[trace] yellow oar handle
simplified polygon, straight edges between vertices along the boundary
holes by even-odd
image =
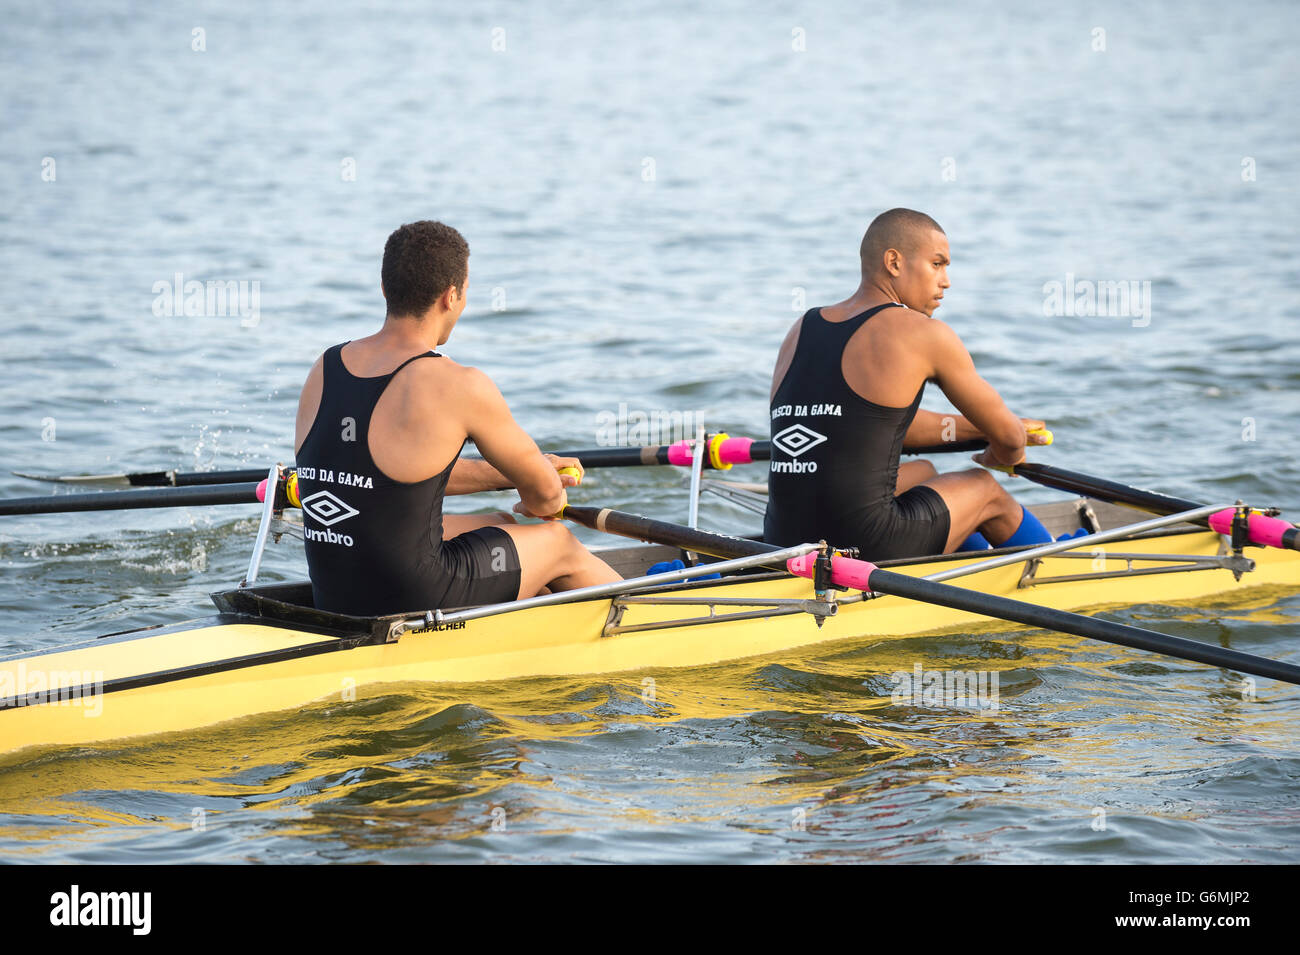
[[[582,478],[582,472],[577,468],[570,466],[566,466],[557,470],[560,475],[567,475],[572,476],[580,485]],[[556,513],[551,520],[559,520],[563,518],[564,514],[563,507],[560,512]]]
[[[1054,438],[1053,433],[1045,427],[1043,428],[1028,430],[1025,434],[1042,436],[1046,439],[1040,444],[1034,445],[1026,445],[1034,447],[1052,445]],[[1014,476],[1015,474],[1014,466],[1001,466],[987,465],[992,470],[996,470]]]

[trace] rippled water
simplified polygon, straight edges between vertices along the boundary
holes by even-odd
[[[653,671],[654,698],[643,693],[646,674],[409,689],[346,707],[322,705],[132,745],[27,757],[0,775],[0,825],[10,857],[86,861],[699,861],[1294,861],[1300,821],[1293,794],[1300,763],[1294,741],[1295,693],[1267,692],[1249,704],[1226,674],[1051,636],[991,632],[852,644],[689,671]],[[1229,633],[1236,648],[1297,659],[1278,630],[1300,618],[1300,598],[1272,595],[1241,605],[1182,611],[1144,606],[1116,617],[1203,639]],[[1001,705],[991,713],[891,703],[888,673],[918,661],[940,668],[998,671]],[[1106,831],[1091,828],[1103,809]]]
[[[619,408],[700,412],[711,426],[762,436],[772,356],[795,313],[853,290],[857,240],[873,214],[896,204],[929,210],[950,233],[954,283],[939,314],[962,334],[982,371],[1019,411],[1049,419],[1059,443],[1038,458],[1203,500],[1247,499],[1294,508],[1299,421],[1297,125],[1294,7],[1274,2],[1237,18],[1211,4],[1099,5],[1041,15],[981,2],[942,12],[896,2],[871,15],[846,2],[792,15],[777,5],[644,4],[606,13],[572,2],[529,11],[494,4],[444,11],[394,4],[349,13],[304,6],[201,13],[62,5],[10,15],[0,39],[4,375],[0,379],[0,495],[37,493],[7,471],[232,466],[289,458],[296,389],[319,351],[378,324],[378,257],[397,223],[432,216],[460,226],[472,247],[469,309],[447,351],[490,372],[542,446],[592,446],[599,414]],[[688,672],[656,672],[657,699],[642,700],[641,675],[407,689],[361,705],[253,718],[219,730],[121,748],[27,756],[0,768],[0,850],[7,858],[105,861],[692,860],[1297,861],[1297,694],[1271,684],[1246,706],[1217,672],[1064,638],[992,631],[880,643],[870,639]],[[0,529],[0,640],[8,652],[208,613],[206,594],[240,577],[256,515],[229,509],[3,519]],[[1296,597],[1269,593],[1236,605],[1118,610],[1114,618],[1297,662]],[[893,705],[879,675],[920,660],[1000,669],[1003,704],[994,716]],[[1045,316],[1044,284],[1068,279],[1150,282],[1151,318]],[[259,282],[260,315],[156,316],[154,284],[184,278]],[[675,519],[686,509],[678,476],[658,471],[595,474],[583,497]],[[301,553],[284,545],[268,561],[270,577],[301,577]],[[756,519],[712,502],[706,524],[752,530]],[[457,509],[507,507],[508,495],[485,495]]]

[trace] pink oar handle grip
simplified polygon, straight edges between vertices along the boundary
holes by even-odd
[[[668,460],[670,464],[677,466],[688,466],[692,463],[693,459],[690,446],[686,440],[682,440],[669,446],[668,451]]]
[[[870,591],[870,575],[877,569],[875,565],[863,560],[835,555],[832,558],[831,582],[839,586],[862,591]],[[787,561],[787,569],[792,574],[810,579],[814,578],[814,569],[818,554],[813,552],[796,558],[792,558]]]
[[[1295,527],[1283,519],[1250,512],[1248,519],[1248,536],[1252,542],[1260,545],[1281,548],[1295,549],[1297,540],[1300,534]],[[1231,535],[1235,509],[1228,508],[1210,515],[1208,522],[1212,529],[1220,534]]]
[[[728,465],[753,463],[751,448],[755,439],[741,437],[729,437],[718,444],[717,455],[720,463]],[[692,448],[685,439],[669,446],[667,451],[668,463],[677,466],[690,466],[693,462]]]
[[[722,462],[730,464],[743,464],[754,463],[751,454],[751,448],[755,439],[741,437],[732,437],[722,441],[717,452]]]
[[[258,501],[264,503],[266,498],[267,479],[264,479],[258,483],[256,490],[256,496]]]

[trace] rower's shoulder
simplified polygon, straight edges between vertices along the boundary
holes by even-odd
[[[435,376],[442,373],[455,373],[470,366],[462,365],[443,353],[430,351],[422,354],[411,361],[404,367],[418,375],[429,376]]]
[[[421,355],[404,365],[397,376],[397,380],[419,388],[454,386],[462,381],[472,369],[455,361],[446,355],[435,352],[429,352]]]
[[[886,320],[896,325],[899,331],[918,341],[940,345],[960,344],[960,337],[947,323],[940,319],[928,316],[921,312],[901,307],[884,310],[880,317],[887,317]]]
[[[302,392],[304,397],[310,393],[315,392],[318,396],[323,387],[325,354],[321,353],[312,364],[304,381]]]
[[[436,357],[430,356],[411,363],[407,370],[412,371],[411,384],[425,393],[440,394],[451,393],[460,398],[472,399],[499,392],[495,384],[487,374],[477,367],[459,363],[445,355],[440,354]]]
[[[856,330],[851,340],[857,347],[866,347],[870,341],[877,346],[886,343],[910,349],[938,341],[951,331],[945,323],[902,305],[891,304],[871,314],[870,318]]]
[[[926,315],[922,312],[900,304],[891,303],[881,308],[878,312],[873,313],[867,325],[882,325],[887,324],[899,326],[910,330],[919,332],[928,328],[931,323],[941,322]]]

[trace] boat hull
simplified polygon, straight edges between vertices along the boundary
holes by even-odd
[[[0,713],[0,753],[33,746],[95,744],[124,738],[201,728],[244,716],[332,700],[347,703],[381,693],[393,684],[413,682],[470,683],[544,676],[658,671],[776,653],[836,640],[882,640],[990,623],[969,613],[887,597],[840,604],[838,613],[821,621],[806,613],[678,625],[708,612],[703,606],[628,604],[623,610],[619,626],[656,625],[651,629],[602,635],[611,620],[611,598],[591,599],[488,616],[446,629],[417,631],[383,643],[383,623],[353,630],[329,626],[329,616],[313,612],[278,620],[232,612],[162,630],[133,632],[86,644],[0,660],[0,678],[8,704]],[[1023,562],[959,578],[960,586],[1065,610],[1080,610],[1141,603],[1196,601],[1267,587],[1295,590],[1300,583],[1300,552],[1250,549],[1258,565],[1239,582],[1227,568],[1131,576],[1112,573],[1130,567],[1124,559],[1101,555],[1127,553],[1213,557],[1220,552],[1222,537],[1207,531],[1156,534],[1090,549],[1091,561],[1049,556],[1036,569],[1037,579],[1085,573],[1109,574],[1100,579],[1022,584]],[[664,587],[656,593],[696,598],[810,599],[811,582],[778,574],[763,574],[747,578]],[[77,699],[43,700],[38,691],[63,682],[58,675],[71,674],[90,690]],[[978,559],[952,557],[890,566],[919,577]],[[1157,560],[1137,560],[1131,569],[1163,567]],[[745,609],[726,605],[719,613]]]

